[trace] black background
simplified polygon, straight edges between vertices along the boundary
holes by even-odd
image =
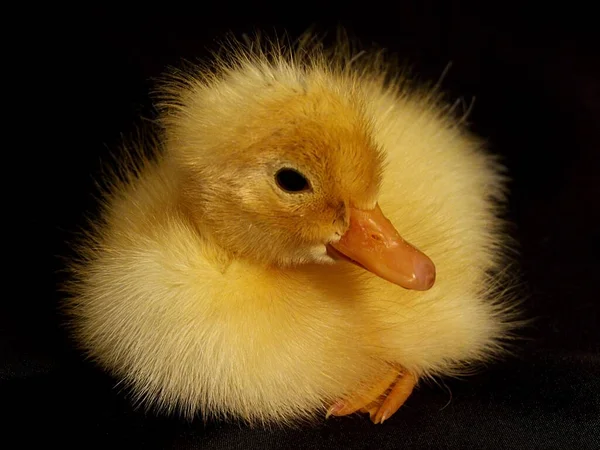
[[[79,448],[513,448],[600,448],[600,300],[595,279],[599,270],[600,64],[594,7],[570,2],[558,8],[503,4],[476,8],[457,2],[398,2],[394,4],[342,4],[237,5],[224,2],[182,7],[159,5],[131,11],[122,7],[29,11],[5,16],[6,24],[15,26],[5,56],[5,98],[17,101],[5,107],[6,158],[3,173],[8,186],[4,211],[11,227],[5,245],[18,250],[8,260],[9,269],[0,319],[0,386],[3,439],[10,443],[13,435],[21,442],[3,448],[22,448],[29,439]],[[526,314],[537,319],[523,334],[519,355],[465,381],[446,380],[447,388],[424,385],[392,419],[377,427],[362,417],[335,419],[303,429],[262,431],[229,424],[182,423],[175,418],[158,418],[133,409],[114,381],[83,360],[62,332],[56,307],[61,297],[56,288],[63,262],[56,256],[69,254],[65,241],[94,207],[94,177],[123,134],[131,132],[141,116],[153,116],[149,95],[153,79],[169,65],[206,56],[225,32],[250,33],[255,29],[288,31],[292,38],[313,25],[317,31],[332,31],[340,24],[365,44],[388,48],[425,80],[436,81],[451,60],[453,64],[442,85],[454,98],[477,99],[470,120],[474,132],[487,139],[491,150],[503,156],[513,178],[509,212],[522,248],[520,258]]]

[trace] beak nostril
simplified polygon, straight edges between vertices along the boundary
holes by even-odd
[[[371,238],[377,241],[381,242],[383,239],[380,235],[376,234],[371,234]]]

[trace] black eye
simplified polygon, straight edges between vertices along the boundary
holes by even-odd
[[[307,179],[300,173],[293,169],[285,168],[281,169],[276,173],[275,178],[278,185],[281,189],[287,192],[300,192],[305,191],[309,189],[309,184]]]

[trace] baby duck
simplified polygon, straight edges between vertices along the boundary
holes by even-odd
[[[136,401],[168,413],[242,420],[253,425],[288,424],[325,415],[343,416],[357,412],[369,413],[373,423],[383,423],[404,403],[420,378],[462,374],[473,364],[499,356],[514,324],[511,304],[504,293],[507,280],[499,275],[506,263],[506,239],[499,213],[505,197],[503,169],[461,125],[435,91],[409,88],[403,80],[390,77],[377,56],[357,58],[343,44],[328,52],[315,41],[306,40],[290,51],[278,42],[263,45],[235,43],[211,66],[170,73],[160,89],[160,128],[154,139],[141,139],[130,147],[141,162],[120,164],[104,203],[102,215],[79,245],[79,259],[73,263],[68,304],[76,337],[87,354],[131,389]]]

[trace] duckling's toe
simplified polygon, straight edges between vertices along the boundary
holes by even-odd
[[[416,377],[408,372],[404,372],[394,367],[382,377],[380,381],[375,384],[370,388],[353,396],[344,399],[337,402],[329,408],[326,417],[332,416],[345,416],[356,412],[369,413],[371,421],[376,424],[381,423],[388,419],[398,410],[411,394],[416,382]]]
[[[398,377],[395,383],[388,394],[384,398],[383,402],[374,415],[369,411],[372,422],[376,424],[382,423],[394,414],[405,402],[411,394],[417,381],[416,377],[409,373],[405,373]]]

